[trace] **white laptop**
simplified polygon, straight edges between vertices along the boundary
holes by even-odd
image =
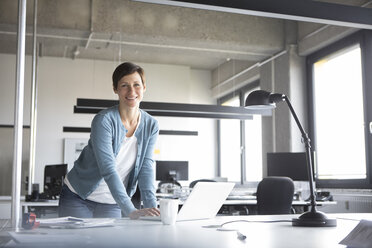
[[[221,182],[198,182],[194,187],[178,213],[177,217],[177,221],[196,220],[214,218],[223,204],[226,199],[234,187],[235,183]],[[160,220],[159,216],[155,217],[151,216],[145,216],[140,219],[149,220]]]

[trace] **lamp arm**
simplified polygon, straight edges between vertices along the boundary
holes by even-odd
[[[282,98],[284,98],[284,100],[287,104],[295,120],[297,125],[299,128],[301,132],[302,136],[307,136],[307,135],[299,120],[289,99],[286,95]]]
[[[308,173],[310,188],[310,195],[311,211],[315,212],[316,211],[315,190],[315,186],[313,176],[313,163],[311,155],[311,148],[310,139],[301,124],[288,97],[285,94],[283,97],[284,100],[287,104],[293,117],[294,118],[299,129],[300,129],[305,147]]]

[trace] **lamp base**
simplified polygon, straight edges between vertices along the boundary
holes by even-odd
[[[292,226],[317,227],[333,227],[337,226],[337,220],[335,219],[329,219],[323,212],[317,211],[308,211],[310,212],[306,212],[299,216],[299,218],[293,218],[292,221]]]

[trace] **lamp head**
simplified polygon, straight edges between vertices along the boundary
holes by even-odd
[[[245,103],[245,108],[254,110],[261,109],[272,109],[276,107],[276,102],[280,102],[285,100],[285,96],[284,94],[272,93],[262,90],[258,90],[251,92],[247,97]]]

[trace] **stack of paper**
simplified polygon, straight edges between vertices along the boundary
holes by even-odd
[[[63,218],[43,219],[37,219],[40,223],[40,227],[49,228],[83,228],[98,227],[109,226],[113,226],[114,224],[115,219],[109,218],[103,218],[93,219],[95,218],[84,219],[72,217],[61,217]]]
[[[368,248],[372,247],[372,221],[366,220],[361,220],[357,226],[339,243],[349,247]]]

